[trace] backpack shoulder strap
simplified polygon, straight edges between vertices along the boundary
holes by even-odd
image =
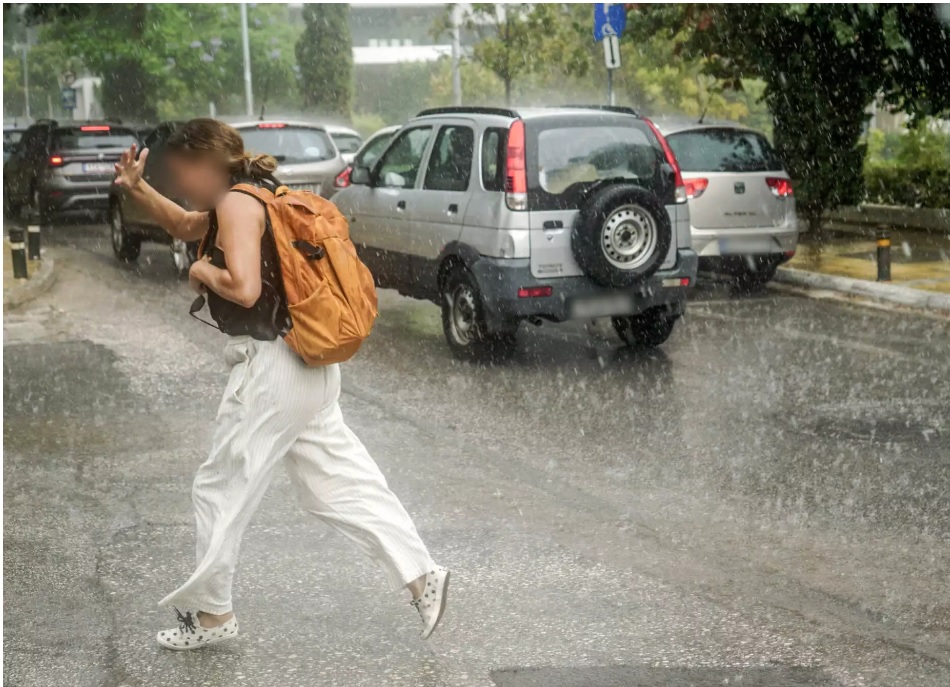
[[[266,206],[271,204],[275,199],[275,194],[271,191],[265,188],[251,184],[241,183],[231,187],[231,191],[242,193],[256,198]]]

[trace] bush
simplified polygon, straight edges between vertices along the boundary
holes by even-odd
[[[869,154],[864,167],[864,173],[867,190],[867,202],[890,205],[917,207],[950,208],[950,135],[922,127],[899,134],[879,135],[874,131],[869,142]]]

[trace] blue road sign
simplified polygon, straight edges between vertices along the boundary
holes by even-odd
[[[626,9],[624,3],[596,3],[594,6],[594,37],[596,41],[600,41],[606,36],[614,35],[619,37],[625,28],[626,20]]]
[[[65,87],[61,89],[62,107],[65,110],[72,110],[76,109],[77,102],[76,93],[76,89],[69,87]]]

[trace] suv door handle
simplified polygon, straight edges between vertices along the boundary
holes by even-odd
[[[458,212],[458,205],[453,203],[448,206],[448,210],[447,211],[450,215],[459,213]]]
[[[397,210],[401,211],[406,209],[406,201],[404,200],[398,200],[396,206]]]

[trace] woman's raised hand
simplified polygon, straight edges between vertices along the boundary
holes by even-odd
[[[115,181],[116,185],[123,187],[130,190],[135,188],[142,179],[145,163],[149,152],[147,148],[142,149],[140,153],[136,159],[136,150],[137,146],[134,143],[128,150],[124,151],[120,159],[115,165],[116,176]]]

